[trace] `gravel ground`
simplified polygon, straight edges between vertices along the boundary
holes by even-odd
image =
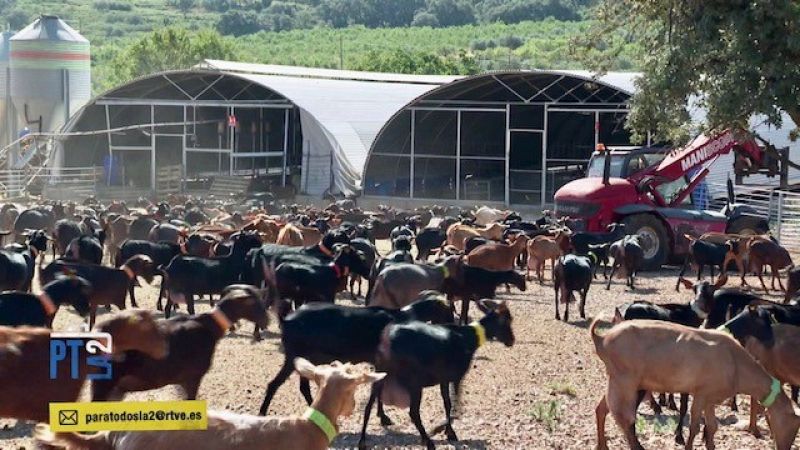
[[[534,282],[526,292],[500,293],[499,298],[508,301],[514,317],[515,346],[509,349],[498,343],[489,343],[478,350],[463,386],[461,413],[453,426],[461,440],[454,445],[446,442],[442,435],[436,436],[437,449],[589,449],[596,445],[594,409],[605,388],[606,381],[604,368],[594,352],[587,328],[593,316],[609,317],[615,305],[639,299],[661,302],[687,301],[691,295],[686,291],[674,292],[676,270],[667,270],[642,276],[634,293],[626,289],[622,280],[616,281],[608,292],[598,279],[589,292],[587,303],[587,320],[579,320],[576,306],[571,307],[571,323],[554,321],[552,284],[546,280],[544,287]],[[251,323],[224,338],[217,349],[215,363],[202,384],[199,397],[208,400],[210,408],[255,414],[263,398],[267,382],[278,370],[284,358],[279,348],[278,329],[274,319],[266,338],[257,344],[250,341]],[[420,449],[418,434],[405,411],[389,408],[388,413],[397,424],[384,430],[373,413],[367,442],[376,449]],[[724,406],[717,407],[717,416],[722,423],[716,439],[718,449],[772,449],[772,442],[766,438],[757,440],[740,428],[747,420],[748,400],[740,396],[740,412],[737,416]],[[678,448],[671,439],[676,413],[668,410],[661,419],[654,416],[649,407],[642,405],[637,430],[645,448]],[[334,441],[332,448],[354,448],[357,443],[363,409],[369,391],[363,387],[358,394],[355,415],[340,422],[341,435]],[[33,441],[29,438],[33,425],[0,420],[0,449],[32,449]],[[294,375],[276,394],[270,414],[300,414],[305,407]],[[445,418],[437,388],[426,390],[422,410],[423,422],[429,430]],[[178,388],[166,388],[127,396],[133,400],[179,399]],[[155,311],[156,286],[145,286],[136,292],[141,306]],[[58,314],[55,326],[57,330],[76,329],[80,322],[79,317],[63,311]],[[624,441],[610,417],[607,426],[610,448],[625,448]],[[198,304],[198,313],[210,309],[206,300]],[[766,422],[762,419],[760,423],[768,437]],[[694,444],[700,448],[700,437]]]

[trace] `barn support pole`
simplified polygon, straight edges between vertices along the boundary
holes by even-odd
[[[455,182],[456,192],[456,200],[461,200],[461,192],[460,188],[461,182],[461,143],[462,111],[458,110],[457,113],[457,125],[456,148],[456,178]]]
[[[414,197],[415,154],[415,116],[416,112],[413,108],[411,111],[411,116],[410,131],[411,135],[410,150],[410,169],[409,174],[410,178],[409,183],[409,194],[410,192],[409,198],[413,199]]]
[[[156,144],[155,121],[155,105],[151,105],[150,111],[151,115],[151,139],[150,160],[151,164],[150,171],[150,176],[151,180],[150,187],[151,191],[155,193],[156,191]]]
[[[510,193],[510,183],[511,173],[510,158],[511,142],[510,119],[510,105],[506,103],[505,120],[505,180],[504,187],[505,191],[504,193],[505,205],[507,206],[511,204]]]
[[[548,115],[549,117],[548,105],[544,105],[544,120],[542,138],[542,152],[541,175],[541,190],[540,194],[541,202],[540,207],[544,209],[547,197],[547,153],[548,155],[547,146],[548,124]]]
[[[187,145],[186,147],[187,133],[188,105],[184,105],[183,109],[183,113],[184,125],[183,127],[184,131],[182,139],[181,151],[181,193],[185,192],[186,188],[187,170]],[[196,118],[193,118],[193,130],[196,135]]]
[[[599,140],[600,130],[600,112],[595,110],[594,115],[594,142],[593,151],[595,150],[600,142]]]
[[[114,157],[112,149],[112,137],[111,133],[109,105],[104,105],[105,115],[106,132],[108,145],[109,163],[108,173],[106,175],[106,186],[110,186],[113,171],[114,163]]]
[[[288,150],[289,128],[290,111],[287,107],[285,110],[284,134],[283,153],[282,185],[284,187],[286,186],[287,172],[287,160]],[[267,177],[269,174],[267,171]],[[267,163],[267,167],[269,166]]]

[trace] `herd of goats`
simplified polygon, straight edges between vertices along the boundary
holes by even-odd
[[[526,289],[526,280],[543,282],[545,265],[550,262],[557,320],[569,321],[569,307],[579,295],[578,310],[584,320],[586,296],[601,266],[608,290],[616,273],[632,291],[645,256],[639,236],[626,234],[624,224],[614,224],[604,233],[572,232],[569,219],[550,215],[528,222],[515,213],[486,207],[470,210],[438,206],[402,211],[387,206],[365,213],[348,199],[324,208],[233,203],[175,197],[157,204],[141,198],[134,206],[119,202],[48,203],[28,208],[8,203],[0,209],[0,228],[14,240],[0,252],[0,417],[47,423],[50,402],[77,402],[90,369],[82,363],[79,378],[49,376],[49,338],[56,312],[64,305],[87,319],[89,327],[113,335],[113,377],[90,382],[91,401],[123,400],[125,394],[177,384],[188,399],[196,399],[201,382],[211,366],[217,343],[241,321],[253,322],[256,341],[268,325],[268,310],[278,317],[285,361],[268,386],[258,416],[209,411],[208,431],[99,432],[93,435],[53,432],[45,425],[36,426],[35,438],[43,448],[123,450],[326,449],[338,432],[338,418],[353,413],[357,385],[371,384],[371,394],[365,408],[359,448],[366,448],[366,429],[375,402],[381,425],[391,425],[383,405],[405,407],[425,446],[435,448],[419,417],[423,388],[439,386],[447,420],[430,432],[457,441],[450,412],[477,348],[490,340],[513,346],[512,316],[507,303],[493,300],[498,287]],[[800,288],[800,270],[793,267],[790,255],[769,235],[740,236],[714,233],[689,237],[689,253],[676,285],[693,291],[688,304],[660,304],[638,301],[617,307],[611,328],[598,332],[598,318],[590,326],[591,338],[608,374],[608,389],[596,408],[598,449],[607,448],[604,426],[610,411],[632,449],[642,449],[635,432],[637,408],[645,398],[659,414],[663,405],[678,409],[673,395],[680,394],[680,416],[674,440],[690,449],[704,419],[706,448],[714,448],[715,406],[728,399],[736,409],[736,394],[751,395],[750,431],[758,434],[757,418],[764,408],[777,449],[790,449],[800,424],[782,385],[800,386],[800,307],[790,302]],[[300,376],[300,390],[309,407],[304,415],[293,417],[266,416],[277,389],[296,371]],[[786,294],[783,302],[768,301],[742,289],[722,289],[734,264],[745,287],[745,274],[756,273],[765,292],[764,267]],[[149,282],[162,278],[157,307],[164,319],[138,308],[135,293],[140,279]],[[367,283],[364,306],[336,305],[337,294],[347,290],[354,300],[362,294],[362,281]],[[210,312],[196,314],[195,300],[208,295]],[[683,420],[692,396],[688,439],[683,439]],[[380,255],[375,240],[390,240],[391,253]],[[697,282],[682,277],[689,264],[697,269]],[[469,320],[470,303],[480,311],[480,319]],[[98,307],[109,311],[116,309],[95,324]],[[41,294],[33,294],[32,283],[37,270]],[[711,269],[711,282],[702,278],[705,266]],[[52,251],[52,261],[45,265],[45,255]],[[310,383],[319,387],[313,399]],[[174,315],[184,306],[188,314]]]

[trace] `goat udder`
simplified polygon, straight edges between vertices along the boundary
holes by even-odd
[[[387,377],[382,389],[381,398],[382,402],[386,405],[393,406],[406,409],[410,407],[410,397],[408,391],[398,383],[396,379],[392,377]]]

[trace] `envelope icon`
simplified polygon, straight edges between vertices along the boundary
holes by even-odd
[[[65,426],[74,425],[78,425],[78,410],[61,410],[58,415],[59,425]]]

